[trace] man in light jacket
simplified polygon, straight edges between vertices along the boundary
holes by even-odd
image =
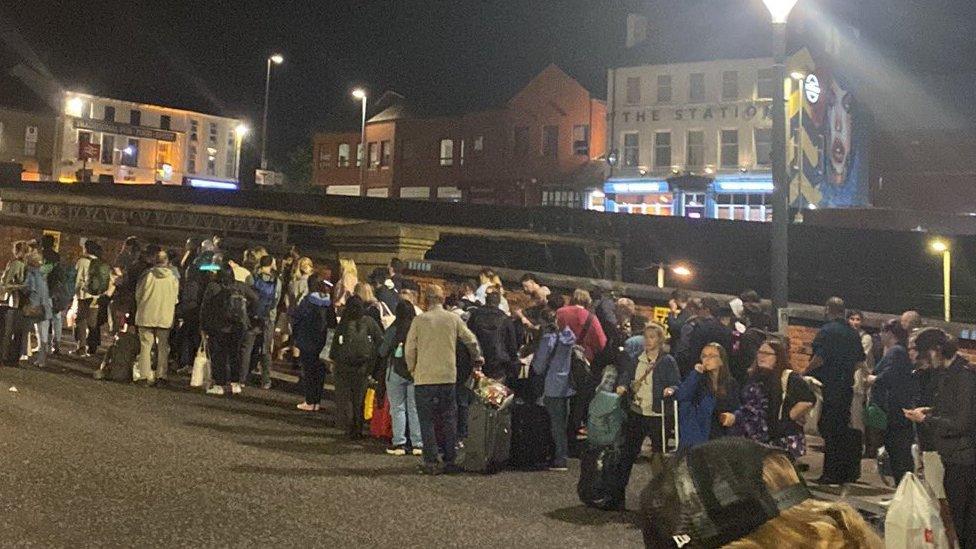
[[[456,348],[458,340],[466,347],[477,369],[485,363],[476,337],[466,326],[459,316],[444,309],[443,305],[445,298],[444,290],[438,284],[426,287],[428,311],[417,317],[413,322],[407,336],[405,354],[408,370],[414,378],[416,403],[423,442],[423,464],[420,471],[425,474],[453,473],[458,471],[455,464],[457,440],[456,361]],[[439,419],[443,427],[442,440],[439,446],[433,424]],[[444,449],[444,469],[438,467],[438,447]]]
[[[135,319],[140,339],[140,351],[138,359],[138,366],[141,377],[150,385],[154,384],[154,377],[151,367],[152,346],[157,345],[157,362],[156,383],[166,383],[169,354],[169,334],[173,324],[179,292],[179,281],[174,272],[170,267],[168,255],[160,250],[155,257],[154,266],[142,276],[138,283],[136,291],[136,315]]]

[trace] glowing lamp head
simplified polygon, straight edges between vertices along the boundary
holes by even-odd
[[[949,250],[949,246],[946,241],[937,239],[930,243],[930,249],[935,253],[943,253]]]
[[[365,90],[361,88],[356,88],[358,89],[353,90],[352,95],[355,99],[360,100],[364,100],[367,96]]]
[[[72,97],[66,101],[66,114],[70,116],[81,117],[84,106],[84,101],[79,97]]]
[[[763,0],[772,18],[772,22],[778,24],[784,24],[786,23],[790,13],[796,4],[798,0]]]
[[[134,147],[130,146],[128,146],[123,149],[123,153],[128,156],[132,156],[133,155],[135,151]]]
[[[682,277],[689,277],[692,275],[692,271],[686,266],[681,265],[675,266],[672,270],[673,274]]]
[[[283,56],[280,54],[275,54],[269,57],[270,61],[278,65],[282,64],[284,60]]]
[[[801,71],[794,71],[792,72],[791,73],[791,78],[802,82],[806,78],[806,74]]]
[[[235,129],[235,133],[238,139],[242,139],[248,134],[249,130],[245,124],[241,123],[241,124],[237,125]]]

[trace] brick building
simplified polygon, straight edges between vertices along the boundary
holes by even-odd
[[[422,109],[415,102],[389,92],[375,104],[376,114],[366,122],[366,169],[363,175],[357,160],[361,134],[355,130],[316,134],[313,139],[313,181],[329,194],[469,202],[491,204],[587,207],[600,197],[606,148],[606,105],[555,65],[550,65],[505,103],[497,107],[456,115],[436,115]]]

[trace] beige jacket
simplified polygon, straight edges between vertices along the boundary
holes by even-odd
[[[146,272],[139,281],[136,291],[136,299],[137,305],[135,323],[136,327],[157,328],[172,328],[179,292],[179,281],[171,268],[167,267],[155,267]]]
[[[414,319],[407,336],[405,355],[407,366],[414,378],[415,385],[455,384],[457,380],[456,363],[456,344],[459,340],[467,347],[473,361],[481,361],[482,355],[476,337],[468,328],[460,317],[446,310],[440,305],[432,305],[430,310]]]

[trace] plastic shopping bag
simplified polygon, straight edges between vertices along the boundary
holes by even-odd
[[[211,374],[211,363],[208,352],[207,337],[205,334],[201,339],[201,343],[194,359],[190,383],[191,387],[202,387],[209,381]]]
[[[899,485],[887,513],[885,523],[885,545],[887,549],[946,549],[950,547],[935,499],[920,480],[913,473],[907,473]]]
[[[366,389],[363,410],[363,417],[365,421],[370,421],[372,418],[374,413],[376,394],[376,390],[373,386]]]

